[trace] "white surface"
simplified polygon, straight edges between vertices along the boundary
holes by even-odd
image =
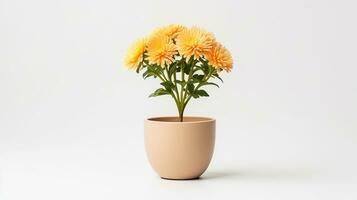
[[[344,0],[299,0],[185,1],[90,1],[0,0],[0,200],[47,199],[192,199],[323,199],[357,199],[357,127],[356,34],[356,2]],[[122,68],[121,61],[125,50],[133,40],[148,33],[155,27],[169,23],[181,23],[187,25],[199,25],[215,33],[217,38],[230,49],[235,59],[236,67],[231,74],[222,74],[225,82],[220,89],[213,88],[209,89],[210,98],[193,101],[188,105],[186,114],[213,116],[217,119],[217,139],[215,155],[209,168],[202,179],[193,181],[169,181],[158,179],[146,161],[143,144],[143,119],[148,116],[175,115],[176,111],[172,100],[166,97],[150,99],[146,97],[159,84],[154,80],[144,81],[137,75]]]

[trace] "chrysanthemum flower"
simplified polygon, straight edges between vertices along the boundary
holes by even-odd
[[[209,52],[215,40],[215,38],[213,34],[197,27],[191,27],[193,28],[183,30],[178,36],[176,40],[176,42],[179,53],[188,59],[193,55],[195,59],[197,59],[202,56]]]
[[[161,27],[155,30],[152,35],[156,35],[161,34],[165,35],[172,39],[176,39],[179,33],[186,29],[187,28],[181,25],[176,24],[172,24],[167,26]]]
[[[135,42],[134,42],[127,52],[126,55],[124,59],[124,64],[130,69],[135,69],[139,64],[142,61],[144,52],[145,51],[146,43],[145,39],[140,39]]]
[[[210,52],[206,54],[206,57],[209,63],[217,69],[223,69],[228,72],[230,72],[233,66],[233,61],[232,57],[230,53],[224,46],[217,42],[215,42]]]
[[[147,58],[150,64],[156,64],[162,66],[160,67],[164,67],[166,62],[166,64],[170,64],[175,60],[173,56],[177,53],[176,46],[174,45],[172,40],[168,36],[160,34],[153,36],[148,40],[147,47],[147,52],[148,58]]]

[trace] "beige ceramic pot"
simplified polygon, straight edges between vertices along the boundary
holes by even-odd
[[[144,133],[145,131],[145,145],[146,151],[150,164],[160,177],[167,179],[194,179],[200,177],[207,168],[213,155],[215,139],[215,120],[210,118],[202,117],[184,117],[183,122],[179,122],[178,117],[158,117],[145,120]]]

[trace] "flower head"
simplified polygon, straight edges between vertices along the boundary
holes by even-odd
[[[155,64],[159,65],[164,68],[165,64],[170,64],[175,60],[173,56],[177,53],[176,47],[173,42],[168,36],[162,34],[158,34],[153,36],[148,40],[147,47],[147,51],[148,59],[150,64]]]
[[[126,55],[124,59],[124,64],[130,69],[135,69],[139,64],[142,61],[144,52],[145,52],[145,48],[146,44],[145,39],[139,39],[131,45],[131,46],[127,52]]]
[[[233,64],[233,60],[231,55],[230,53],[224,46],[217,42],[215,42],[211,50],[206,56],[207,59],[209,63],[217,69],[223,69],[228,72],[230,72],[232,68]]]
[[[172,24],[167,26],[161,27],[157,29],[153,32],[153,35],[157,35],[160,34],[168,36],[171,39],[176,39],[180,32],[181,32],[187,28],[181,25],[176,24]]]
[[[202,29],[197,27],[191,27],[193,28],[183,30],[178,36],[176,40],[177,47],[180,54],[188,59],[192,56],[196,59],[200,58],[199,57],[203,56],[210,51],[215,40],[215,38],[213,34]]]

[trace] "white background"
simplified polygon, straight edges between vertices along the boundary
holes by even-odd
[[[49,199],[168,199],[322,199],[357,199],[357,115],[356,0],[274,0],[164,1],[146,1],[30,0],[0,0],[0,200]],[[150,116],[177,115],[173,101],[169,97],[146,98],[158,85],[157,80],[142,80],[141,76],[122,67],[123,54],[132,41],[148,33],[156,27],[171,23],[180,23],[188,26],[197,25],[215,33],[217,39],[233,53],[235,65],[231,74],[223,73],[224,82],[219,89],[209,88],[210,98],[194,100],[188,105],[186,114],[210,116],[217,119],[217,139],[214,157],[209,168],[200,180],[190,181],[169,181],[158,178],[151,169],[146,159],[143,142],[143,120]]]

